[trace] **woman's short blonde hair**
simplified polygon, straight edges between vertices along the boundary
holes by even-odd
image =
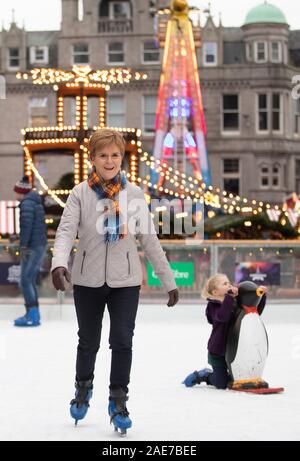
[[[213,296],[213,289],[214,291],[217,287],[218,283],[222,277],[227,277],[226,274],[224,274],[218,273],[208,279],[205,284],[202,290],[201,295],[202,297],[206,299]]]
[[[94,132],[89,141],[89,146],[90,158],[93,159],[95,155],[96,149],[100,148],[101,149],[107,145],[116,144],[120,150],[123,157],[125,150],[125,142],[124,138],[122,134],[116,130],[103,128],[105,129],[100,129]]]

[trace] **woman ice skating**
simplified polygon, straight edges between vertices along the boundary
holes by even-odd
[[[125,434],[132,424],[126,405],[132,358],[132,341],[142,279],[142,270],[137,248],[136,237],[138,238],[156,273],[169,295],[168,306],[174,306],[178,301],[178,292],[172,271],[158,239],[142,189],[126,180],[125,174],[120,170],[125,150],[125,143],[121,133],[110,129],[103,129],[94,133],[90,140],[90,159],[93,166],[87,180],[74,187],[67,201],[56,236],[53,254],[52,269],[53,284],[57,290],[65,290],[64,277],[73,284],[74,299],[79,329],[76,368],[75,397],[71,402],[71,416],[77,421],[85,417],[92,396],[95,361],[100,342],[102,319],[106,303],[110,317],[110,330],[109,341],[112,352],[109,393],[109,415],[115,428]],[[79,242],[70,278],[68,270],[68,259],[78,231]]]
[[[236,310],[236,298],[238,295],[238,288],[232,285],[225,274],[216,274],[207,281],[202,294],[208,301],[206,312],[207,321],[212,325],[212,331],[208,343],[208,363],[212,366],[212,370],[207,368],[202,369],[199,371],[195,371],[187,376],[183,382],[188,388],[203,382],[209,385],[212,385],[219,389],[226,389],[231,378],[228,369],[225,358],[227,338],[229,327],[234,317]],[[266,287],[259,287],[263,295],[259,304],[259,308],[262,312],[266,301]]]

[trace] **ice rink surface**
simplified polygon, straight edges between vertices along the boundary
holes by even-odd
[[[204,305],[180,305],[170,309],[165,305],[146,305],[140,304],[134,339],[133,363],[128,406],[133,423],[126,440],[163,441],[246,440],[300,440],[300,305],[268,304],[262,317],[268,333],[270,349],[263,378],[272,386],[285,386],[285,393],[276,395],[252,395],[226,390],[219,390],[203,385],[188,389],[180,383],[189,372],[207,366],[207,342],[211,327],[205,322]],[[101,345],[97,360],[94,384],[94,394],[87,417],[75,427],[69,413],[69,403],[74,395],[74,369],[77,340],[77,326],[72,305],[56,306],[41,306],[42,326],[32,329],[18,329],[12,326],[12,320],[23,313],[21,307],[0,305],[0,362],[1,384],[0,415],[0,440],[87,441],[94,440],[111,441],[124,440],[114,433],[107,412],[108,387],[110,360],[108,342],[109,320],[106,312],[104,320]]]

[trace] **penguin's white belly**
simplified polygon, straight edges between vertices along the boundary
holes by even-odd
[[[255,313],[250,313],[245,315],[241,322],[236,355],[232,364],[231,363],[231,368],[234,380],[243,380],[257,378],[262,376],[263,371],[268,352],[268,341],[265,329],[259,315]]]

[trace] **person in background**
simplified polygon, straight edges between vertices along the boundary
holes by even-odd
[[[20,210],[20,244],[21,266],[20,286],[22,290],[24,298],[26,312],[24,316],[18,318],[14,321],[14,325],[18,327],[32,327],[40,325],[40,317],[38,295],[36,284],[40,266],[44,258],[47,246],[47,239],[44,208],[40,196],[36,191],[32,190],[32,186],[27,176],[24,176],[21,181],[17,182],[14,188],[17,198],[20,202],[19,206]]]

